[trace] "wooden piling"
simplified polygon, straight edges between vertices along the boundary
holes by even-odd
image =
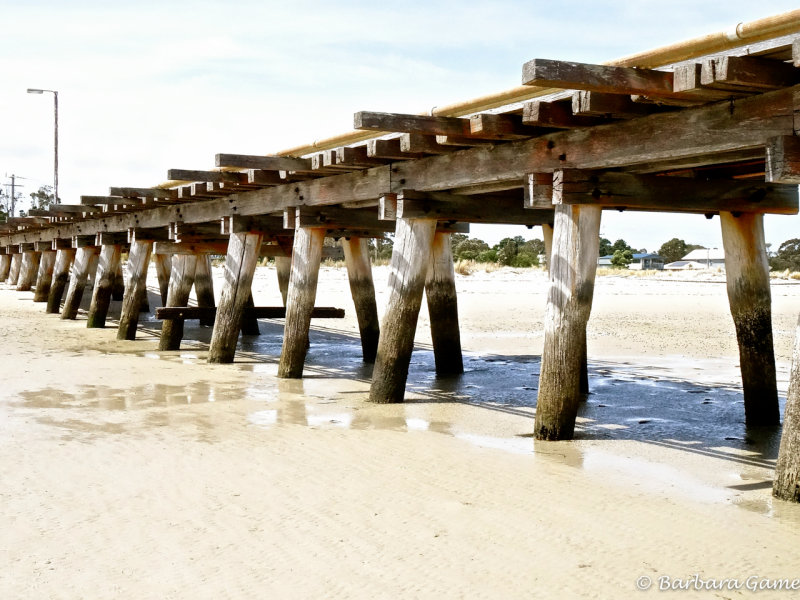
[[[5,281],[8,277],[10,269],[11,263],[11,254],[0,254],[0,282]]]
[[[174,254],[171,260],[170,278],[167,303],[166,307],[176,307],[187,306],[192,287],[195,282],[196,265],[198,264],[198,256],[191,254]],[[159,345],[159,350],[178,350],[183,336],[184,323],[183,319],[163,320]],[[205,257],[201,255],[199,262],[204,262]]]
[[[245,336],[256,336],[260,335],[260,331],[257,318],[254,311],[255,305],[254,299],[251,292],[248,296],[242,316],[241,329],[241,334]]]
[[[437,224],[435,220],[397,218],[396,232],[390,268],[389,285],[390,290],[387,308],[381,325],[379,341],[369,400],[373,402],[386,403],[403,401],[419,311],[427,274],[430,264],[430,256]]]
[[[89,267],[87,273],[87,278],[86,285],[89,289],[93,289],[95,285],[99,263],[99,247],[96,252],[94,252],[90,258]]]
[[[18,291],[30,291],[34,285],[38,273],[40,258],[40,253],[35,251],[25,251],[22,257],[22,261],[19,278],[16,289]]]
[[[780,446],[773,483],[773,495],[779,498],[795,502],[800,502],[800,320],[798,320],[795,333],[794,346],[789,386],[786,402]]]
[[[291,257],[278,256],[274,258],[277,274],[278,285],[282,297],[283,305],[286,307],[291,269]]]
[[[52,314],[59,314],[61,307],[61,301],[69,279],[69,274],[76,255],[76,250],[72,248],[62,248],[57,251],[51,287],[48,297],[46,312]]]
[[[460,339],[454,266],[449,233],[435,233],[430,256],[430,262],[426,279],[425,290],[429,314],[436,372],[440,376],[456,375],[464,372]]]
[[[124,299],[124,276],[122,270],[122,266],[121,261],[118,265],[116,273],[114,278],[114,282],[112,286],[112,300],[120,302]]]
[[[11,285],[16,286],[19,279],[19,276],[22,263],[22,253],[14,253],[12,255],[10,268],[7,282]]]
[[[369,257],[369,239],[353,237],[342,241],[350,288],[359,327],[362,349],[363,360],[367,363],[374,363],[377,351],[380,329],[371,265]]]
[[[104,244],[101,249],[98,262],[97,280],[93,290],[87,321],[87,328],[104,328],[112,296],[113,287],[116,280],[121,254],[121,246],[117,244]]]
[[[117,336],[117,340],[135,340],[142,297],[146,294],[146,282],[147,270],[152,250],[153,242],[149,240],[135,240],[131,243],[128,264],[128,274],[122,306]]]
[[[601,209],[593,205],[556,205],[550,269],[550,287],[545,318],[545,338],[541,364],[535,427],[535,438],[542,440],[572,439],[579,402],[581,398],[580,383],[585,344],[585,330],[591,310],[599,244]]]
[[[168,254],[153,254],[153,260],[155,264],[162,304],[162,306],[167,306],[169,289],[171,281],[172,255]]]
[[[299,227],[295,232],[292,256],[291,269],[286,308],[287,312],[285,323],[283,345],[278,370],[278,378],[301,378],[309,342],[309,331],[311,316],[315,302],[318,277],[325,231],[321,229]]]
[[[263,233],[239,232],[231,232],[228,246],[225,265],[225,279],[215,320],[209,351],[208,363],[233,363],[236,345],[241,327],[243,311],[250,294],[254,272],[263,238]]]
[[[194,284],[198,307],[216,307],[214,294],[213,281],[210,255],[205,254],[197,256]],[[199,325],[209,327],[214,325],[214,318],[202,317],[199,322]]]
[[[97,254],[97,246],[84,246],[78,248],[75,259],[72,266],[68,288],[61,316],[62,319],[75,319],[82,300],[83,294],[86,286],[93,257]]]
[[[35,287],[34,302],[47,302],[51,287],[53,277],[53,273],[56,259],[56,251],[52,250],[45,250],[41,252],[40,262]]]
[[[736,213],[720,212],[724,248],[728,297],[737,335],[745,406],[745,421],[748,426],[776,425],[780,423],[771,319],[771,299],[769,279],[769,269],[763,227],[763,215],[758,213]]]

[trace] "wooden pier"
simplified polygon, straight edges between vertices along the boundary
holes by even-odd
[[[84,293],[92,292],[87,327],[106,327],[110,298],[120,293],[120,256],[128,254],[118,338],[135,340],[150,260],[155,263],[162,302],[161,351],[180,348],[184,318],[213,325],[208,361],[232,363],[239,334],[257,334],[259,315],[286,318],[278,377],[302,378],[312,318],[341,315],[335,309],[315,307],[318,275],[325,237],[342,240],[365,363],[374,363],[370,401],[402,403],[420,306],[427,297],[437,375],[456,376],[463,371],[450,234],[468,231],[469,223],[513,224],[544,228],[550,280],[534,436],[542,440],[571,440],[581,397],[586,393],[586,328],[591,312],[602,211],[687,212],[719,220],[724,242],[729,301],[739,348],[747,427],[780,425],[771,324],[771,306],[763,214],[797,214],[800,177],[800,33],[800,14],[776,33],[720,42],[717,47],[660,62],[651,53],[607,66],[535,58],[522,67],[522,89],[489,106],[429,116],[359,111],[354,118],[356,132],[319,146],[270,156],[217,154],[214,169],[170,169],[167,183],[153,188],[110,187],[108,196],[84,196],[75,205],[57,205],[0,226],[0,276],[21,291],[34,289],[37,302],[47,302],[47,311],[74,320]],[[796,350],[775,494],[800,501],[800,351]],[[378,315],[367,240],[394,233],[388,305],[381,319]],[[284,307],[255,307],[250,288],[259,257],[274,257]],[[209,273],[210,255],[225,255],[225,279],[217,307]],[[192,286],[200,306],[187,306]]]

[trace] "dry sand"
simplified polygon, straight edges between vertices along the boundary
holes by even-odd
[[[315,321],[305,380],[276,380],[282,322],[261,320],[262,336],[243,340],[235,365],[206,365],[208,330],[190,326],[181,352],[157,352],[157,322],[144,319],[136,342],[116,342],[114,329],[86,330],[84,313],[75,321],[62,321],[5,284],[0,284],[0,500],[2,504],[0,598],[621,598],[637,595],[637,579],[650,576],[656,596],[660,578],[734,578],[743,589],[685,592],[679,597],[748,598],[747,578],[800,578],[800,507],[771,499],[770,486],[779,432],[744,430],[734,331],[721,281],[599,277],[588,335],[592,393],[581,412],[576,442],[534,444],[532,437],[546,281],[542,272],[503,270],[457,278],[467,373],[455,380],[434,378],[425,313],[421,315],[406,405],[382,406],[366,404],[369,370],[362,366],[344,270],[323,268],[317,304],[346,307],[347,319]],[[772,289],[780,390],[784,396],[800,286],[778,281]],[[279,304],[274,269],[258,268],[256,304]],[[386,267],[375,269],[380,308],[385,301]],[[796,597],[797,593],[764,591],[758,597]]]

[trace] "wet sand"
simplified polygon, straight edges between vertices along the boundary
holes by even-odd
[[[420,598],[626,597],[637,593],[637,579],[650,576],[655,594],[661,578],[737,579],[741,590],[691,591],[680,597],[748,597],[747,577],[795,579],[800,561],[800,507],[771,499],[770,490],[779,430],[745,430],[734,332],[721,277],[709,282],[599,277],[588,335],[592,395],[581,409],[576,442],[539,444],[532,440],[546,285],[543,272],[506,270],[457,277],[466,373],[456,380],[435,378],[425,312],[421,315],[406,404],[383,407],[366,403],[370,369],[363,367],[344,270],[323,268],[317,304],[345,307],[345,320],[315,320],[304,380],[276,380],[282,321],[260,320],[262,336],[243,339],[234,365],[207,365],[205,359],[210,331],[189,323],[181,352],[157,352],[158,322],[143,315],[136,342],[116,342],[116,329],[86,330],[85,312],[75,321],[62,321],[5,284],[0,284],[0,386],[0,493],[3,528],[0,596],[7,598],[261,598]],[[789,281],[773,285],[775,339],[781,395],[785,396],[800,287]],[[274,269],[258,268],[255,295],[257,305],[279,305]],[[387,268],[376,269],[379,310],[385,300]],[[761,592],[768,598],[789,597],[786,592]],[[151,292],[150,306],[161,305]]]

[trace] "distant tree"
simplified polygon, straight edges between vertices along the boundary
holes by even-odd
[[[658,253],[664,260],[665,263],[669,263],[677,261],[684,257],[688,252],[686,243],[681,239],[673,238],[666,242],[659,248]]]
[[[611,263],[613,267],[620,268],[627,268],[633,260],[633,254],[632,250],[628,249],[623,250],[619,249],[614,252],[614,253],[611,259]]]
[[[774,270],[781,270],[800,271],[800,239],[794,238],[782,243],[779,248],[774,257],[769,259],[770,268]]]
[[[611,253],[613,254],[619,251],[629,251],[633,252],[633,248],[626,243],[623,239],[617,239],[611,247]]]
[[[387,260],[391,259],[393,248],[393,239],[389,236],[384,238],[375,238],[370,244],[372,255],[374,260]]]
[[[45,210],[55,203],[52,186],[45,185],[40,187],[37,191],[30,194],[31,200],[31,209],[40,210]]]
[[[460,235],[464,238],[454,247],[453,254],[454,260],[477,260],[481,253],[489,250],[489,245],[482,240],[474,238],[469,238],[462,234],[452,234],[455,235]]]
[[[494,263],[498,261],[497,251],[493,249],[489,249],[480,253],[477,258],[477,262],[484,263]]]
[[[504,265],[511,266],[519,251],[519,248],[526,242],[522,236],[516,236],[513,238],[504,238],[493,248],[497,253],[497,262]]]
[[[458,233],[452,233],[450,237],[451,250],[455,258],[455,256],[457,247],[460,243],[469,239],[469,235]]]
[[[546,253],[544,242],[538,238],[534,238],[525,242],[523,246],[524,250],[536,256],[542,255]]]
[[[607,256],[613,254],[611,241],[606,238],[602,237],[601,236],[599,244],[599,256]]]

